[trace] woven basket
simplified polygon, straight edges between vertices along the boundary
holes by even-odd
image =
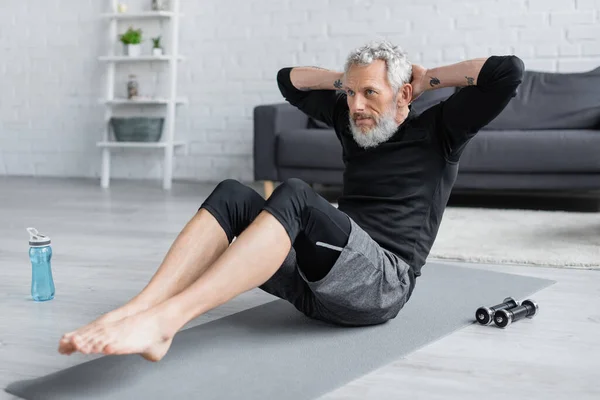
[[[120,142],[158,142],[162,135],[164,120],[164,118],[133,117],[131,118],[111,118],[110,122],[116,140]]]

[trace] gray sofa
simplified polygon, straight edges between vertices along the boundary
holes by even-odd
[[[581,73],[547,73],[527,71],[516,95],[501,114],[477,134],[467,146],[462,155],[455,190],[524,190],[579,191],[600,190],[600,67],[592,71]],[[265,183],[265,193],[268,197],[273,188],[273,183],[295,177],[312,184],[342,185],[343,170],[342,153],[340,144],[332,129],[311,118],[288,103],[255,106],[254,113],[254,179]],[[446,88],[426,92],[413,103],[413,108],[419,113],[461,89]]]

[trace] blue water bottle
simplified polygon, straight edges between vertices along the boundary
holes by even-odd
[[[31,292],[32,298],[36,301],[47,301],[53,299],[55,294],[55,288],[53,280],[51,267],[52,249],[50,245],[51,241],[49,237],[39,234],[35,228],[26,228],[30,235],[29,243],[30,247],[29,254],[32,266],[32,275]]]

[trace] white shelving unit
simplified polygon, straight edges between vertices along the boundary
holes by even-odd
[[[118,12],[101,14],[105,18],[109,18],[113,19],[126,20],[152,19],[159,18],[171,18],[175,16],[175,12],[171,11],[144,11],[142,12],[133,12],[119,13]],[[116,10],[116,6],[112,9]],[[179,17],[183,16],[179,13]]]
[[[172,56],[165,56],[167,55],[159,56],[153,56],[149,55],[147,56],[140,56],[136,57],[128,56],[102,56],[98,59],[102,61],[117,62],[136,62],[159,61],[170,61]],[[181,55],[176,58],[180,61],[184,59]]]
[[[109,105],[155,105],[168,104],[171,100],[167,98],[151,98],[146,99],[142,98],[133,100],[116,98],[111,100],[105,99],[100,100],[101,103]],[[175,101],[178,104],[187,104],[187,98],[176,98]]]
[[[105,127],[102,141],[98,142],[97,146],[102,149],[102,169],[101,184],[102,188],[108,188],[110,183],[111,149],[160,149],[164,150],[163,182],[162,186],[166,190],[171,189],[172,185],[174,151],[176,147],[186,146],[185,142],[175,140],[175,125],[176,105],[187,104],[187,99],[177,96],[178,61],[184,60],[179,54],[179,18],[183,15],[179,13],[179,0],[170,0],[171,11],[152,11],[117,13],[118,0],[110,0],[113,12],[101,15],[109,20],[108,39],[109,55],[100,56],[99,60],[107,64],[106,98],[100,100],[105,106]],[[124,142],[112,141],[110,137],[110,120],[113,115],[113,106],[139,105],[166,106],[165,119],[161,141],[149,143],[143,142]],[[143,98],[132,100],[124,98],[115,98],[115,70],[118,64],[145,62],[168,62],[169,88],[165,98]],[[160,56],[145,55],[137,57],[115,55],[115,49],[118,42],[118,22],[124,20],[151,20],[153,19],[160,20],[165,19],[169,20],[170,35],[169,54]]]
[[[118,142],[111,141],[107,142],[99,142],[97,143],[99,147],[110,148],[166,148],[169,144],[165,142],[148,142],[144,143],[124,142]],[[174,141],[173,144],[176,147],[185,145],[185,142],[181,142]]]

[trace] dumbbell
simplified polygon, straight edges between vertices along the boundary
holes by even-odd
[[[514,308],[510,309],[501,310],[495,313],[494,320],[496,326],[503,328],[507,327],[510,324],[526,317],[531,318],[537,313],[538,309],[538,304],[530,300],[524,300],[521,305]]]
[[[490,325],[494,320],[494,314],[500,310],[508,309],[519,306],[519,304],[513,297],[508,297],[503,300],[503,303],[490,307],[481,307],[477,309],[476,314],[476,319],[480,324],[485,325]]]

